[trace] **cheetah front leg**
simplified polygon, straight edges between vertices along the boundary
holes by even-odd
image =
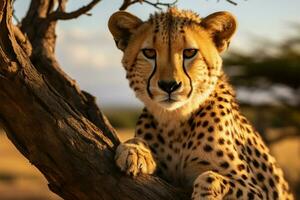
[[[150,149],[146,143],[142,139],[138,138],[133,138],[121,144],[117,147],[115,158],[116,163],[118,167],[129,175],[133,175],[134,176],[138,174],[139,173],[147,174],[151,174],[155,171],[156,167],[156,164],[153,157]]]
[[[260,191],[252,185],[241,185],[239,182],[212,171],[208,171],[199,175],[194,182],[194,186],[192,196],[192,200],[233,200],[231,199],[240,200],[248,199],[255,200],[260,200],[265,199]]]

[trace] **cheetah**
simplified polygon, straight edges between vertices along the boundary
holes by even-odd
[[[137,122],[135,137],[121,144],[117,148],[115,157],[116,165],[123,171],[129,175],[135,176],[139,174],[156,174],[173,185],[191,190],[191,199],[195,200],[248,199],[269,199],[292,200],[293,198],[282,171],[278,166],[260,136],[241,113],[235,97],[235,93],[222,68],[222,60],[220,54],[227,49],[237,27],[237,21],[233,15],[228,12],[217,12],[201,19],[196,13],[172,7],[163,12],[153,14],[147,21],[143,21],[137,17],[125,11],[118,11],[109,18],[108,26],[117,46],[123,53],[122,63],[130,86],[145,106]]]

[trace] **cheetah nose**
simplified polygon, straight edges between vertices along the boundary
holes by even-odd
[[[163,80],[159,80],[158,83],[159,88],[168,93],[169,94],[180,88],[182,84],[182,82],[176,82],[175,80],[167,81]]]

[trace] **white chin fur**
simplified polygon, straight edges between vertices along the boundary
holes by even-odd
[[[158,105],[164,109],[168,111],[173,111],[181,107],[185,104],[185,100],[184,102],[180,101],[176,102],[171,102],[173,103],[169,102],[157,102]]]

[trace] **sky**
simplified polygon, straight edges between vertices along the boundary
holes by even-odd
[[[122,1],[120,0],[102,0],[91,12],[92,16],[84,15],[76,19],[67,21],[59,21],[57,29],[57,40],[56,55],[62,67],[72,78],[76,80],[82,90],[85,90],[97,97],[100,106],[140,106],[143,105],[135,98],[134,94],[129,88],[128,82],[125,77],[125,72],[121,64],[122,53],[116,47],[107,27],[107,22],[111,14],[117,11]],[[294,23],[300,23],[300,0],[234,0],[239,4],[235,6],[223,0],[178,0],[177,7],[183,9],[189,9],[199,13],[202,18],[214,12],[224,10],[229,11],[237,17],[239,24],[237,33],[231,43],[231,49],[247,52],[251,52],[263,42],[272,41],[278,42],[282,41],[289,35],[293,34],[293,29],[291,25]],[[127,10],[144,20],[148,18],[149,14],[158,11],[151,6],[144,4],[135,4]],[[27,11],[29,0],[17,0],[15,4],[16,14],[20,20]],[[90,2],[90,0],[69,0],[67,10],[72,11]],[[171,2],[167,1],[160,0],[164,2]]]

